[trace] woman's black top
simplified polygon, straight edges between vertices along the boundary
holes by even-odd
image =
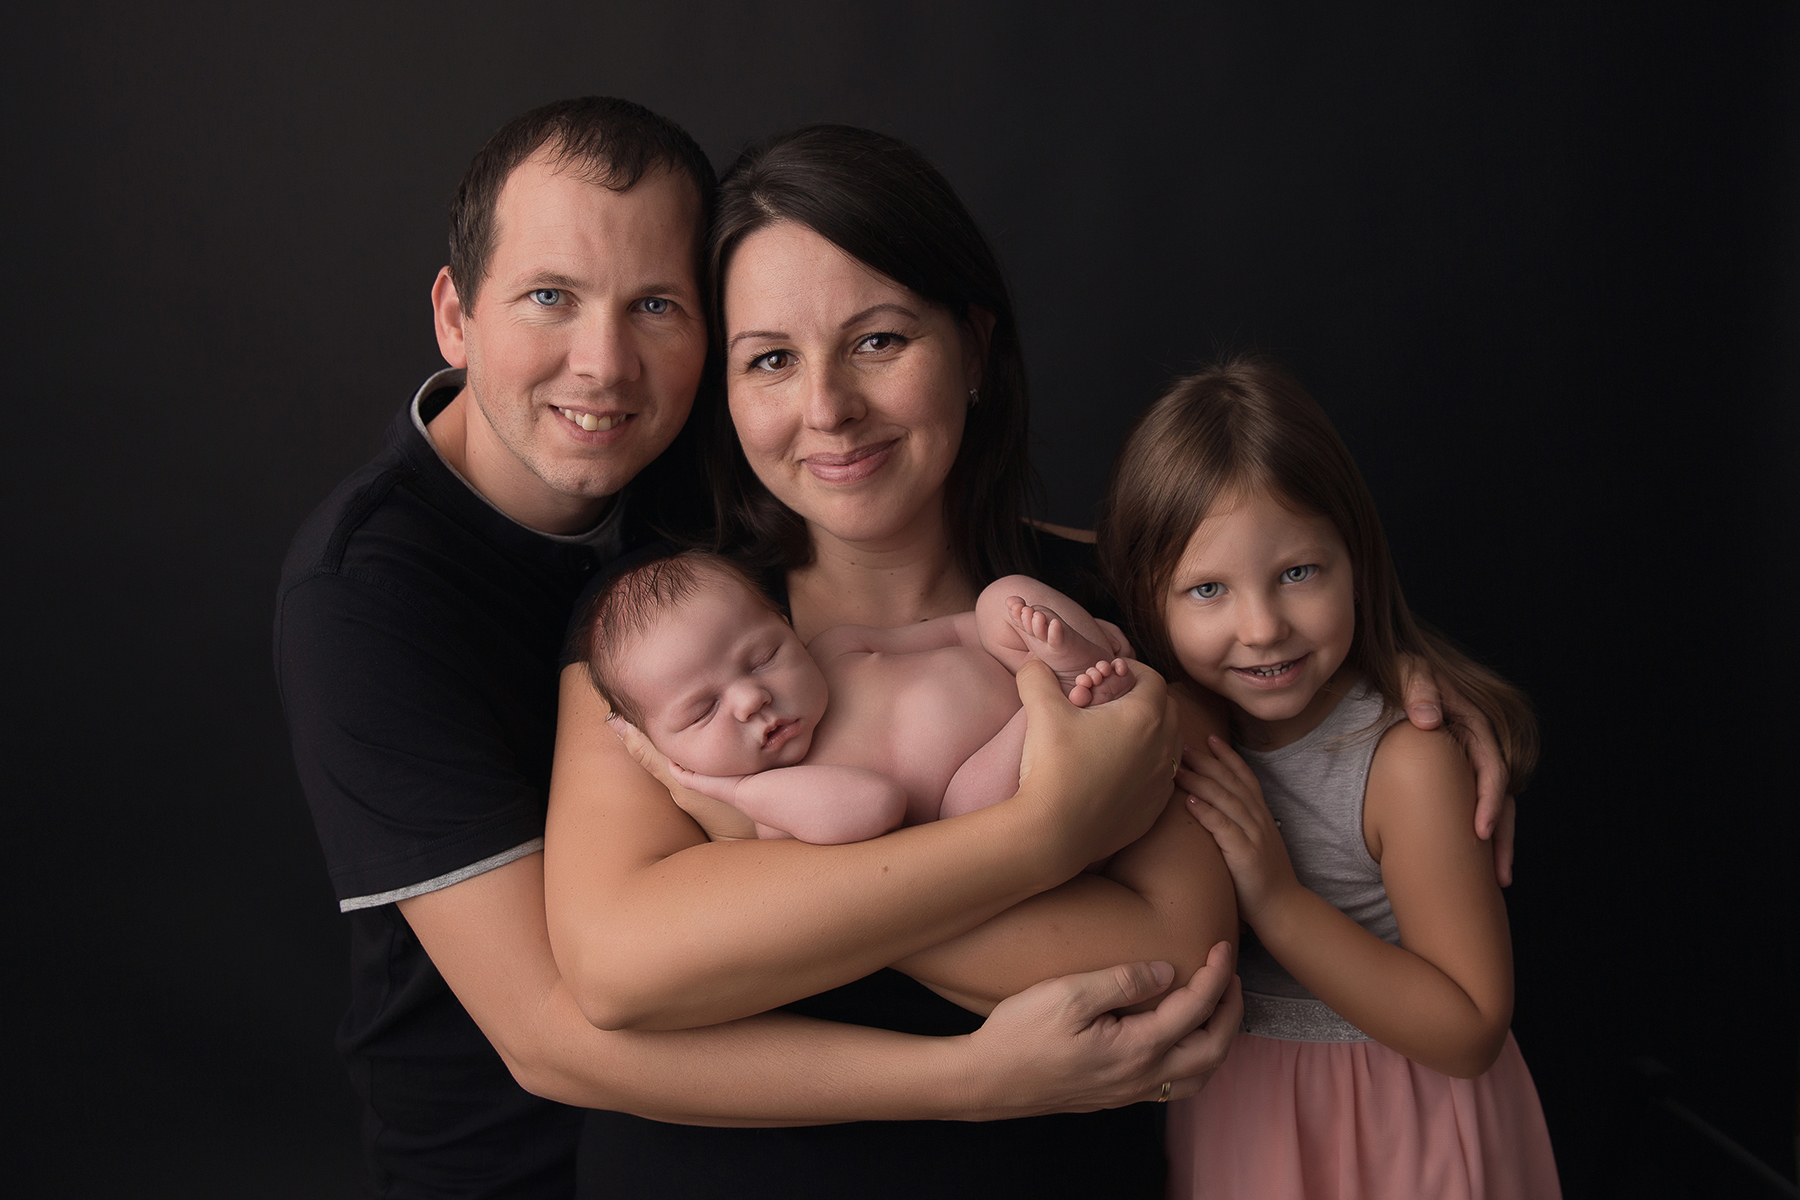
[[[863,1200],[967,1197],[971,1200],[1131,1197],[1155,1200],[1163,1195],[1164,1167],[1160,1105],[1138,1104],[1123,1109],[989,1122],[929,1121],[864,1122],[769,1129],[717,1128],[664,1123],[606,1111],[588,1114],[578,1160],[579,1196],[585,1199],[676,1196],[697,1200],[792,1200],[797,1197],[853,1197]],[[891,969],[785,1007],[810,1017],[931,1036],[961,1036],[979,1027],[983,1020]],[[1096,584],[1092,546],[1041,534],[1039,577],[1088,606],[1097,615],[1115,619],[1115,609]],[[786,607],[784,580],[773,580],[770,592]]]

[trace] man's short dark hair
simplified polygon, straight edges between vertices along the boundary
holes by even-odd
[[[675,123],[633,102],[611,97],[591,96],[559,101],[527,112],[507,123],[493,135],[472,160],[450,205],[450,273],[463,309],[470,309],[485,278],[495,239],[495,212],[501,189],[514,170],[542,147],[551,147],[559,166],[574,170],[583,180],[623,193],[656,168],[686,174],[694,183],[700,200],[696,244],[698,254],[717,179],[710,161],[688,133]]]

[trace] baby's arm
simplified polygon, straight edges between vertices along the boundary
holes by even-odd
[[[670,772],[683,787],[728,804],[755,822],[757,837],[790,837],[813,844],[837,844],[866,840],[898,827],[906,812],[906,797],[899,785],[881,774],[858,767],[802,764],[732,778],[700,775],[671,762]]]
[[[1512,1008],[1511,952],[1505,910],[1493,873],[1491,850],[1473,834],[1474,785],[1468,764],[1450,736],[1400,724],[1385,734],[1371,768],[1365,795],[1364,833],[1370,853],[1377,859],[1398,922],[1402,944],[1394,946],[1369,933],[1297,880],[1252,772],[1231,749],[1215,739],[1207,752],[1189,755],[1177,782],[1196,795],[1201,823],[1216,836],[1234,879],[1241,913],[1276,959],[1321,1000],[1380,1043],[1429,1068],[1457,1077],[1472,1078],[1490,1067],[1504,1043]]]

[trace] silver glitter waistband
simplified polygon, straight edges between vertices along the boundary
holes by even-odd
[[[1289,998],[1246,992],[1244,996],[1245,1012],[1241,1031],[1262,1037],[1282,1040],[1315,1042],[1342,1042],[1371,1041],[1369,1037],[1322,1002],[1315,999]]]

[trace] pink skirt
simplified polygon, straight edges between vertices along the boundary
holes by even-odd
[[[1419,1197],[1439,1200],[1555,1200],[1561,1195],[1547,1128],[1529,1072],[1510,1032],[1499,1058],[1488,1072],[1472,1080],[1456,1079],[1423,1067],[1375,1042],[1302,1042],[1239,1034],[1225,1063],[1199,1095],[1169,1105],[1170,1200],[1373,1200]]]

